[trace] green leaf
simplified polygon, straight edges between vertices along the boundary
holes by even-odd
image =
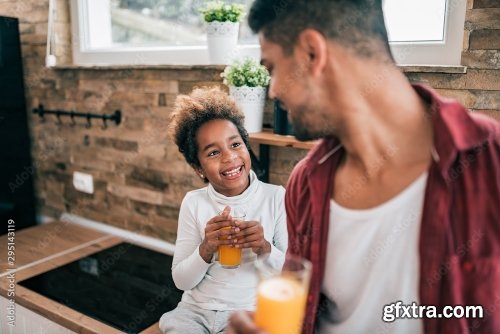
[[[226,67],[224,71],[221,75],[225,84],[227,85],[239,87],[244,86],[254,87],[263,86],[268,86],[270,79],[270,75],[266,68],[258,63],[254,59],[247,57],[242,62],[238,61],[233,62],[231,65]]]
[[[245,6],[240,4],[226,4],[221,1],[210,2],[203,8],[198,9],[206,22],[220,21],[221,22],[229,21],[234,22],[240,22],[244,15]]]

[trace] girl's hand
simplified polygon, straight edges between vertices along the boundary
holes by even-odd
[[[225,227],[229,227],[233,225],[230,215],[230,207],[226,206],[221,214],[214,217],[207,222],[205,229],[205,235],[204,239],[200,245],[199,250],[200,255],[206,263],[210,263],[214,253],[218,251],[219,245],[227,245],[232,243],[231,237],[227,240],[220,240],[220,236],[229,236],[233,233],[232,230],[234,229],[221,229]]]
[[[233,243],[234,247],[239,248],[252,248],[252,251],[258,255],[259,255],[271,252],[271,245],[268,241],[264,239],[264,233],[262,225],[256,221],[243,221],[235,220],[234,224],[235,224],[234,234],[232,235]]]

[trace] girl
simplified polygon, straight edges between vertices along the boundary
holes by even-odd
[[[252,310],[255,306],[255,299],[257,280],[252,263],[258,255],[268,255],[273,266],[280,269],[283,264],[287,246],[287,235],[283,187],[264,183],[258,180],[251,168],[248,135],[243,126],[244,117],[232,99],[218,88],[194,89],[190,96],[182,95],[178,96],[169,128],[169,133],[188,163],[207,186],[187,193],[181,205],[179,216],[177,238],[172,268],[174,282],[184,293],[181,301],[173,311],[165,313],[160,320],[160,328],[163,333],[220,333],[224,331],[229,314],[234,310]],[[217,252],[220,244],[242,249],[241,265],[235,269],[226,269],[220,265]],[[231,213],[235,210],[246,212],[244,221],[232,219]]]

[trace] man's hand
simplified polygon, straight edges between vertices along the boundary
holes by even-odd
[[[264,239],[264,233],[262,225],[256,221],[245,221],[235,220],[234,224],[235,226],[235,234],[230,237],[234,239],[233,243],[236,248],[252,248],[252,251],[258,255],[260,255],[271,252],[271,244]]]
[[[253,316],[253,312],[243,311],[239,311],[232,313],[229,319],[229,323],[225,333],[228,334],[266,334],[266,332],[258,328],[254,322]]]
[[[221,214],[214,217],[207,222],[205,229],[205,235],[204,239],[200,245],[199,250],[200,255],[206,263],[210,263],[214,253],[218,251],[219,245],[228,245],[233,243],[233,240],[221,240],[220,237],[229,237],[233,233],[233,229],[223,229],[221,228],[233,226],[233,223],[229,214],[230,212],[230,207],[226,206],[224,210]]]

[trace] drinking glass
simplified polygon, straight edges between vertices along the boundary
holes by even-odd
[[[229,269],[234,269],[240,267],[241,261],[242,249],[240,248],[231,247],[228,245],[220,245],[218,250],[219,260],[220,265],[224,268]],[[246,212],[242,209],[233,208],[230,214],[233,220],[245,221],[244,220],[246,216]],[[222,229],[230,229],[234,226],[229,226]],[[221,236],[220,239],[225,241],[226,237]]]
[[[311,265],[310,261],[294,255],[287,255],[282,270],[278,270],[272,267],[265,257],[260,257],[256,260],[255,264],[259,278],[257,290],[257,305],[255,315],[255,320],[258,326],[265,330],[270,334],[297,334],[301,332],[309,286],[311,271]]]

